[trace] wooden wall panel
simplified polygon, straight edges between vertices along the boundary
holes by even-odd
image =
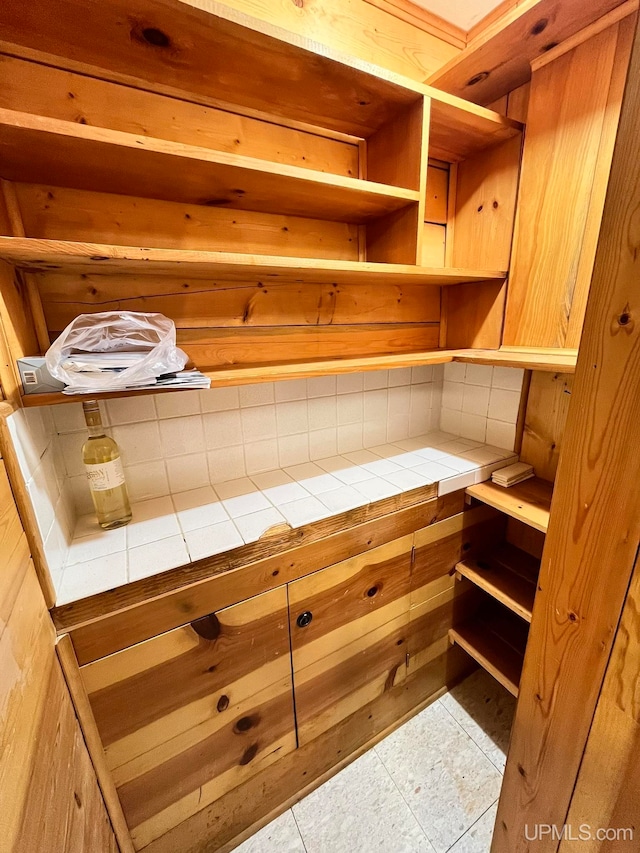
[[[607,669],[605,680],[599,698],[567,819],[576,835],[580,826],[608,829],[608,837],[584,839],[581,844],[581,853],[614,853],[637,846],[638,818],[638,791],[640,787],[640,764],[637,759],[640,746],[640,712],[637,689],[640,678],[640,560],[637,560]],[[574,844],[563,840],[558,853],[569,853]]]
[[[40,185],[18,184],[16,188],[26,236],[31,237],[159,248],[171,248],[348,260],[358,260],[358,227],[347,223],[249,211],[230,210],[174,202]]]
[[[189,329],[178,332],[178,343],[204,371],[223,365],[238,364],[257,364],[391,353],[412,352],[438,348],[438,324],[408,324],[353,325],[317,327],[264,327],[257,329]]]
[[[4,464],[0,460],[0,552],[2,559],[0,578],[0,715],[0,790],[2,794],[2,848],[9,853],[31,853],[42,850],[71,853],[83,850],[118,853],[118,849],[90,761],[55,654],[55,633],[39,587],[20,520],[13,499]]]
[[[445,330],[441,345],[451,349],[479,348],[484,349],[497,349],[501,346],[505,303],[507,295],[507,285],[504,281],[478,283],[473,285],[465,284],[442,288],[443,304],[441,321]]]
[[[625,92],[573,390],[555,488],[515,720],[491,853],[524,853],[531,848],[524,835],[525,826],[543,822],[561,827],[565,821],[579,768],[640,543],[640,456],[638,452],[638,425],[640,418],[640,324],[633,320],[640,310],[640,254],[638,250],[637,211],[640,204],[640,162],[636,154],[640,127],[640,91],[634,82],[640,77],[640,36],[636,33],[628,84]],[[536,843],[536,853],[556,853],[559,840],[550,836]]]
[[[573,385],[573,375],[548,373],[533,371],[527,402],[520,459],[532,465],[538,477],[551,482],[555,479]]]
[[[510,282],[505,322],[504,346],[577,347],[602,210],[626,71],[634,20],[627,17],[535,71],[532,79]],[[593,78],[593,68],[598,68],[598,76]]]
[[[95,719],[137,850],[296,747],[293,706],[286,588],[282,587],[199,619],[186,626],[84,667],[82,673]]]
[[[439,323],[439,288],[387,285],[271,284],[226,282],[147,276],[110,276],[49,273],[35,276],[42,300],[48,328],[56,335],[78,314],[120,309],[161,312],[172,318],[178,329],[196,329],[204,327],[330,326],[413,323]]]
[[[0,333],[5,341],[7,359],[2,362],[0,374],[4,391],[7,397],[12,403],[17,404],[20,397],[21,386],[15,359],[24,356],[37,354],[40,350],[28,302],[25,282],[16,270],[8,263],[0,260]]]
[[[520,165],[522,138],[518,135],[510,139],[458,164],[452,266],[463,268],[494,269],[509,270]]]
[[[0,54],[0,75],[5,82],[0,93],[0,107],[55,118],[198,146],[346,176],[358,176],[359,151],[355,141],[343,141],[176,98],[166,96]],[[125,101],[128,108],[121,109]]]

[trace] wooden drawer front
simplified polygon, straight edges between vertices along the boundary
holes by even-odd
[[[296,746],[291,675],[286,588],[282,587],[222,610],[195,622],[81,668],[106,755],[137,849],[142,847],[239,784]]]
[[[334,565],[289,585],[289,596],[298,735],[300,746],[309,741],[401,681],[406,675],[406,657],[412,536],[406,536],[364,554]],[[311,614],[311,621],[305,625],[305,614]]]
[[[415,553],[411,579],[411,607],[417,606],[433,596],[432,582],[453,573],[456,564],[465,556],[471,556],[488,545],[494,545],[504,539],[506,530],[506,519],[504,515],[487,506],[479,506],[417,531],[414,536]]]

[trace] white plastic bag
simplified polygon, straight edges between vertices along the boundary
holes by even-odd
[[[119,311],[79,315],[71,322],[48,350],[45,356],[46,365],[52,376],[72,387],[109,391],[142,384],[153,384],[160,375],[182,371],[188,360],[188,356],[176,346],[176,330],[173,321],[161,314]],[[120,352],[140,352],[141,358],[130,366],[117,372],[80,372],[64,365],[71,355],[81,353],[115,353]]]

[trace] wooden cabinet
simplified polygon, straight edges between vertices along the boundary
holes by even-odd
[[[406,536],[368,552],[324,569],[289,585],[290,623],[299,743],[303,745],[403,680],[407,673],[407,642],[411,561],[413,536]]]
[[[82,668],[82,674],[113,777],[136,848],[141,848],[296,747],[288,628],[286,587],[282,587],[232,606]]]
[[[447,634],[456,619],[473,608],[475,590],[471,584],[455,584],[453,573],[461,554],[472,554],[489,538],[501,535],[502,516],[487,506],[460,511],[460,499],[448,511],[456,514],[287,583],[80,667],[80,674],[106,759],[136,849],[164,850],[172,844],[183,843],[185,827],[210,821],[202,833],[218,840],[234,825],[236,834],[257,817],[230,803],[263,787],[276,786],[270,800],[273,809],[299,789],[298,776],[321,775],[412,713],[469,671],[471,664],[464,654],[450,645]],[[415,518],[424,524],[431,516],[428,510]],[[228,809],[239,810],[232,820]]]

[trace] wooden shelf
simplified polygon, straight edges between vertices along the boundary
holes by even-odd
[[[420,199],[417,191],[336,175],[196,146],[0,108],[0,156],[4,179],[191,203],[278,213],[349,222],[361,222],[388,214]]]
[[[433,268],[409,265],[361,262],[172,249],[148,248],[15,237],[0,237],[0,257],[29,272],[68,271],[85,274],[127,274],[172,275],[240,282],[267,280],[271,282],[369,284],[379,281],[387,284],[440,286],[505,279],[506,271]]]
[[[540,561],[523,551],[505,542],[489,554],[461,561],[456,566],[456,571],[528,622],[531,622],[533,605],[535,597]]]
[[[502,347],[498,350],[471,350],[458,351],[455,361],[501,366],[515,367],[540,371],[567,373],[575,373],[578,350],[565,348],[546,348]]]
[[[428,351],[403,353],[399,354],[381,354],[361,357],[308,360],[303,362],[283,362],[267,364],[230,366],[218,368],[214,370],[202,370],[212,381],[212,388],[234,385],[248,384],[305,378],[328,374],[341,374],[392,369],[430,364],[443,364],[460,360],[459,354],[473,351],[436,349]],[[52,393],[28,395],[22,397],[22,404],[28,408],[40,406],[77,402],[77,398],[57,392]],[[146,390],[148,391],[127,392],[116,396],[135,396],[153,393],[180,393],[176,391]],[[96,397],[107,399],[114,394],[104,394]],[[502,492],[508,491],[495,486]]]
[[[471,486],[466,489],[467,494],[542,532],[546,533],[548,525],[553,487],[551,483],[536,477],[506,489],[492,482],[485,482]]]
[[[50,14],[49,0],[30,0],[28,20],[18,5],[2,9],[6,40],[61,57],[72,43],[77,68],[87,74],[96,67],[132,78],[172,87],[172,92],[189,92],[191,99],[210,103],[231,105],[358,137],[369,137],[425,95],[434,99],[431,120],[431,133],[435,148],[456,160],[520,132],[522,125],[496,113],[419,83],[215,2],[206,4],[210,12],[186,3],[141,4],[137,18],[127,18],[116,4],[101,4],[99,11],[89,10],[84,0],[69,0],[57,10],[56,28],[41,26]],[[147,43],[143,35],[147,27],[166,36],[169,50]]]
[[[505,610],[486,608],[476,616],[462,624],[449,630],[449,639],[462,648],[514,696],[518,696],[519,686],[527,639],[527,626],[522,621]]]

